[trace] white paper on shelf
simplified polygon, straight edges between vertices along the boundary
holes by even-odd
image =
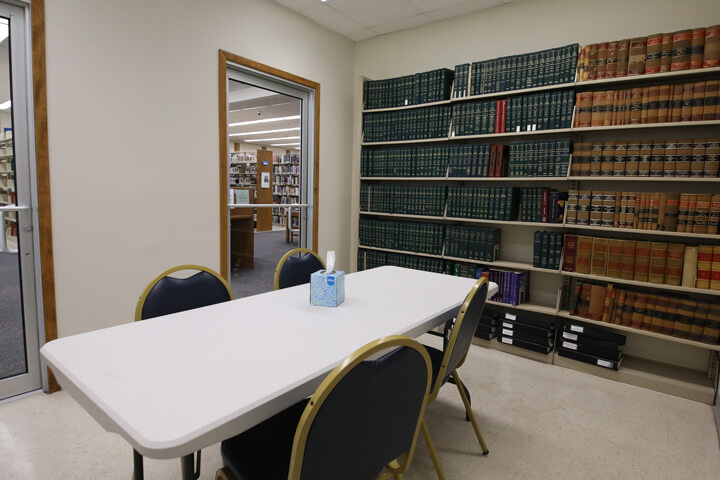
[[[606,361],[605,360],[597,359],[597,365],[602,366],[608,368],[613,368],[614,366],[612,362]]]
[[[571,325],[570,329],[575,332],[582,333],[583,333],[584,329],[584,327],[576,325]]]
[[[513,325],[512,324],[507,322],[503,322],[502,326],[505,327],[509,328],[513,328]]]
[[[502,337],[501,339],[502,343],[510,344],[511,345],[513,344],[513,340],[509,338]]]
[[[509,329],[503,329],[502,332],[503,335],[512,336],[513,336],[514,332],[513,330]]]
[[[516,320],[516,315],[510,314],[511,313],[506,313],[505,316],[506,319],[512,320]]]
[[[571,340],[577,340],[578,336],[578,335],[567,332],[563,332],[563,338],[565,338]]]
[[[565,349],[566,348],[573,350],[577,350],[577,345],[572,343],[563,341],[562,345]]]

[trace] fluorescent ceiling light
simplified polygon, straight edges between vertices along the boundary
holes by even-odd
[[[8,36],[9,34],[7,19],[3,18],[1,19],[0,20],[0,42],[4,41]]]
[[[241,126],[246,125],[251,125],[263,123],[282,121],[300,119],[300,115],[294,115],[296,116],[278,117],[274,118],[257,120],[241,122],[233,123],[229,124],[229,127]]]
[[[230,136],[243,136],[263,134],[276,133],[294,131],[299,131],[301,127],[296,127],[292,128],[278,129],[261,131],[251,132],[246,132],[234,133],[228,135]]]
[[[293,140],[300,139],[300,136],[294,136],[292,137],[280,137],[276,138],[258,139],[251,139],[251,141],[256,142],[267,142],[276,141],[289,140]]]
[[[276,147],[283,146],[287,146],[300,145],[300,143],[284,143],[280,144],[271,144],[271,146]]]
[[[0,104],[0,110],[7,110],[11,108],[11,100],[8,100]]]
[[[253,107],[249,107],[231,110],[229,110],[230,113],[244,111],[255,110],[259,109],[285,105],[297,103],[299,102],[299,100],[295,100],[295,101],[286,102],[267,105]],[[236,102],[231,102],[234,103]]]

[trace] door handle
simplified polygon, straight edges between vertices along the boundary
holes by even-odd
[[[21,205],[8,205],[6,206],[0,206],[0,212],[16,212],[28,210],[31,208],[29,206]]]

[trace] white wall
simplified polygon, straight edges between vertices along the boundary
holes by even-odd
[[[319,248],[323,256],[327,249],[337,249],[341,268],[347,264],[349,245],[349,204],[351,136],[353,91],[353,43],[270,1],[242,0],[130,0],[122,1],[70,0],[46,3],[48,115],[58,330],[62,336],[132,321],[136,300],[147,283],[162,270],[181,263],[198,263],[219,270],[218,49],[223,49],[321,83]]]

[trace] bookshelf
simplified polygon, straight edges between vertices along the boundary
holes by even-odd
[[[228,170],[229,179],[229,187],[257,187],[257,156],[255,152],[230,152],[229,171]]]
[[[293,153],[286,151],[285,155],[276,155],[274,160],[273,169],[273,203],[278,204],[286,204],[299,203],[300,199],[300,177],[301,173],[300,156],[298,153]],[[286,226],[287,220],[287,214],[280,208],[273,208],[273,224],[276,225]]]
[[[688,245],[710,244],[720,246],[720,234],[652,230],[604,226],[456,217],[448,215],[447,194],[444,215],[423,215],[402,213],[402,208],[393,208],[386,212],[360,208],[355,219],[372,218],[404,222],[422,222],[433,224],[470,226],[487,225],[502,229],[500,254],[494,262],[446,255],[444,248],[440,254],[419,253],[407,250],[364,245],[358,240],[354,246],[359,268],[377,262],[380,257],[368,258],[369,253],[402,256],[421,258],[435,266],[449,262],[530,272],[535,275],[530,283],[530,302],[514,305],[488,300],[490,308],[511,312],[529,312],[554,318],[557,324],[572,320],[627,334],[627,343],[622,365],[618,371],[604,369],[559,356],[556,352],[544,355],[494,341],[475,339],[476,344],[533,359],[710,404],[714,402],[717,385],[720,344],[712,344],[622,325],[618,325],[569,314],[567,304],[574,281],[581,279],[601,285],[611,283],[617,287],[669,295],[679,295],[712,304],[720,294],[720,290],[685,287],[535,267],[532,260],[532,233],[537,230],[650,241],[679,242]],[[365,141],[362,133],[357,145],[362,149],[450,146],[469,144],[508,144],[512,142],[569,139],[570,143],[637,140],[642,137],[657,140],[677,138],[720,138],[720,115],[714,120],[704,120],[563,128],[468,135],[453,135],[454,126],[451,118],[447,136],[406,140]],[[358,178],[361,185],[463,186],[484,184],[522,188],[547,184],[560,191],[579,190],[633,190],[637,192],[679,192],[720,194],[720,179],[716,176],[703,177],[571,175],[572,156],[565,176],[536,176],[458,177],[446,175],[422,176],[374,176],[363,172]],[[720,79],[720,67],[714,67],[605,79],[567,82],[450,98],[430,103],[387,108],[359,109],[364,117],[383,112],[416,110],[425,107],[449,105],[453,107],[475,101],[512,99],[531,94],[548,94],[570,89],[576,93],[603,90],[614,90]],[[574,125],[578,107],[574,105],[570,125]]]
[[[16,201],[14,160],[13,153],[13,140],[11,132],[6,132],[7,138],[0,138],[0,206],[13,205]],[[1,226],[2,230],[0,234],[5,235],[6,241],[17,244],[17,214],[14,212],[6,212],[3,216],[4,220]]]

